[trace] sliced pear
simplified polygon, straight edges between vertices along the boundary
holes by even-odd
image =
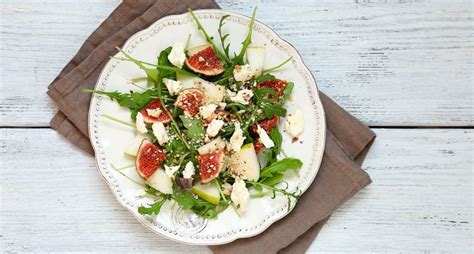
[[[182,86],[183,86],[183,89],[195,88],[195,81],[198,80],[196,81],[202,80],[202,79],[192,76],[180,73],[177,73],[176,75],[177,81],[180,81]]]
[[[232,155],[229,161],[229,167],[232,172],[237,175],[241,176],[242,179],[247,180],[258,181],[260,172],[260,167],[256,153],[254,147],[252,143],[249,143],[242,146],[240,151]]]
[[[173,183],[171,179],[162,168],[159,168],[150,177],[147,182],[149,185],[162,193],[167,194],[172,194],[173,192]]]
[[[177,73],[177,80],[180,81],[183,87],[183,90],[191,88],[196,88],[202,90],[204,93],[203,104],[218,103],[222,101],[224,97],[225,93],[225,88],[222,86],[214,84],[198,77],[194,77],[189,75]]]
[[[263,46],[252,46],[247,48],[246,55],[247,62],[256,72],[255,71],[255,76],[257,77],[261,75],[264,67],[265,55],[265,47]]]
[[[227,144],[219,137],[202,146],[197,149],[198,153],[202,155],[205,154],[207,154],[216,150],[223,150]]]
[[[190,56],[191,56],[205,49],[211,45],[209,44],[205,44],[201,45],[195,46],[194,47],[187,49],[187,55]]]
[[[225,94],[225,90],[224,86],[218,85],[216,85],[210,82],[203,80],[201,81],[194,81],[196,86],[200,89],[204,91],[204,95],[203,102],[204,104],[217,103],[215,104],[222,102],[223,99]]]
[[[220,195],[219,191],[215,185],[213,182],[204,184],[199,183],[193,186],[191,190],[194,194],[198,195],[201,198],[213,204],[218,204],[220,200]]]
[[[140,133],[138,133],[134,139],[128,144],[126,149],[125,149],[124,153],[131,156],[136,157],[138,153],[139,148],[144,138],[145,139],[146,137],[147,136]]]

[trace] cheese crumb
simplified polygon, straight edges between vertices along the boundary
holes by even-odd
[[[184,46],[182,42],[176,42],[172,47],[172,49],[169,55],[168,54],[168,59],[173,65],[177,67],[182,68],[186,59],[186,56],[184,52]]]
[[[199,112],[203,119],[206,119],[210,117],[214,112],[217,108],[217,105],[215,104],[210,104],[208,105],[202,106],[199,108]]]
[[[170,177],[174,177],[174,173],[181,167],[179,165],[175,166],[169,166],[165,165],[164,167],[165,169],[165,173]]]
[[[248,189],[246,188],[245,181],[238,179],[237,178],[232,187],[231,198],[232,202],[236,205],[238,206],[241,211],[245,211],[247,207],[247,204],[249,200],[250,196]]]
[[[159,117],[159,116],[162,112],[163,111],[158,108],[154,109],[146,109],[146,110],[148,114],[149,115],[153,117]]]
[[[232,190],[232,185],[227,182],[226,182],[220,187],[222,187],[222,191],[224,195],[230,195]]]
[[[219,103],[219,108],[223,110],[224,110],[227,104],[228,103],[222,102]]]
[[[270,148],[274,146],[274,142],[272,140],[268,135],[266,131],[258,125],[257,126],[257,132],[260,138],[260,140],[266,148]]]
[[[183,87],[180,81],[177,81],[166,78],[164,78],[162,79],[170,94],[171,96],[176,95],[180,93],[183,88]]]
[[[235,66],[233,71],[234,79],[237,81],[241,81],[241,82],[249,80],[255,76],[255,70],[254,70],[250,67],[251,66],[247,64],[242,66],[237,65]]]
[[[239,93],[235,94],[233,91],[227,90],[228,96],[229,96],[231,101],[243,104],[243,105],[247,105],[249,104],[251,99],[253,96],[254,95],[252,91],[248,89],[244,89],[237,92]]]
[[[285,125],[284,123],[284,128],[285,132],[286,132],[293,137],[296,137],[302,133],[304,126],[303,114],[300,110],[296,110],[293,114],[289,114],[286,118]]]
[[[191,178],[194,174],[195,170],[194,165],[190,160],[185,166],[185,168],[182,172],[183,176],[183,178],[187,179]]]
[[[139,112],[138,111],[136,118],[136,127],[139,133],[140,133],[144,134],[148,132],[146,125],[144,121],[143,115]]]
[[[159,122],[157,123],[153,123],[152,126],[153,133],[154,135],[157,139],[159,144],[162,145],[166,144],[169,140],[169,137],[167,133],[163,123]]]
[[[236,122],[234,125],[235,129],[233,134],[230,139],[230,146],[232,151],[236,152],[240,151],[241,148],[245,139],[244,135],[243,137],[243,132],[242,130],[239,122]]]
[[[216,119],[213,119],[209,125],[208,126],[206,132],[209,137],[213,137],[217,135],[220,130],[223,126],[224,125],[224,121]]]

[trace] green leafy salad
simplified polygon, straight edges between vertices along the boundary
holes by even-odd
[[[285,176],[302,168],[300,159],[287,157],[282,151],[282,141],[284,136],[296,141],[303,130],[302,115],[300,111],[289,113],[284,104],[290,97],[295,84],[270,74],[291,61],[291,57],[267,69],[264,68],[265,56],[265,46],[251,44],[256,9],[254,9],[246,38],[242,42],[241,52],[230,52],[229,37],[223,30],[229,15],[221,16],[215,40],[204,28],[191,9],[189,13],[207,42],[203,45],[189,47],[191,36],[184,42],[177,42],[160,52],[155,63],[143,62],[122,51],[116,59],[132,62],[142,69],[146,75],[133,79],[131,83],[141,90],[127,93],[116,91],[109,92],[92,90],[83,91],[110,97],[123,107],[130,109],[132,122],[118,119],[110,115],[102,115],[107,119],[136,128],[137,136],[125,150],[126,156],[134,156],[135,162],[134,167],[144,181],[136,181],[123,172],[123,168],[113,167],[126,178],[144,187],[145,194],[156,201],[137,208],[140,214],[158,214],[164,202],[175,202],[184,210],[190,210],[202,217],[215,218],[230,206],[240,215],[245,211],[252,199],[267,196],[274,198],[278,195],[284,195],[288,201],[288,210],[294,200],[299,198],[301,193],[297,188],[291,190],[284,180]],[[288,133],[282,134],[278,126],[284,116],[285,120],[282,129]]]

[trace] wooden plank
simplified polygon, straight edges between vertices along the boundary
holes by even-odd
[[[259,6],[258,19],[273,28],[280,36],[294,45],[316,77],[319,87],[357,117],[372,126],[460,126],[473,125],[474,114],[472,99],[473,95],[472,50],[474,46],[473,35],[472,3],[468,0],[436,3],[412,1],[381,1],[377,3],[365,3],[361,1],[341,1],[333,2],[307,1],[229,1],[219,0],[223,9],[249,15],[254,4]],[[71,2],[43,1],[1,1],[0,6],[2,34],[1,40],[2,92],[0,96],[1,126],[47,126],[56,109],[46,94],[46,87],[74,54],[85,39],[114,8],[120,0],[74,2],[75,8],[71,8]]]
[[[334,215],[311,247],[309,252],[348,252],[352,253],[384,251],[397,252],[442,252],[467,253],[472,247],[472,200],[473,130],[455,129],[421,129],[397,130],[376,129],[378,137],[364,166],[372,177],[373,183],[340,208]],[[0,244],[5,252],[64,252],[68,251],[85,252],[129,252],[198,253],[207,252],[206,247],[193,247],[175,243],[150,232],[142,226],[118,204],[95,168],[94,160],[89,156],[75,149],[51,129],[7,129],[0,133],[0,153],[2,165],[0,221],[1,225]]]

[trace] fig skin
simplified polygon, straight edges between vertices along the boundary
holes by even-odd
[[[206,183],[211,181],[216,178],[219,174],[223,167],[224,161],[224,155],[223,151],[218,150],[206,154],[200,155],[198,155],[199,167],[200,176],[201,180],[202,183]]]
[[[187,89],[183,91],[179,94],[176,102],[176,106],[184,111],[187,115],[192,116],[194,116],[199,113],[199,106],[201,105],[204,95],[202,91],[197,89],[191,88],[192,89]]]
[[[158,169],[162,165],[166,158],[166,152],[158,147],[148,140],[144,139],[141,144],[135,161],[136,165],[136,169],[139,175],[145,179],[150,178]]]
[[[211,46],[210,46],[190,56],[186,61],[187,67],[197,73],[203,74],[207,76],[213,76],[218,75],[224,72],[224,70],[221,62],[220,62]]]

